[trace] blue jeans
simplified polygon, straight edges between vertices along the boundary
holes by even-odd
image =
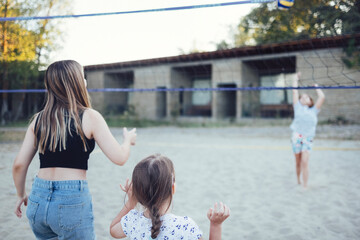
[[[52,181],[44,180],[36,177],[32,187],[32,189],[28,199],[28,204],[26,214],[32,229],[37,239],[52,239],[65,240],[63,239],[90,240],[95,239],[94,225],[94,221],[91,198],[86,180]]]

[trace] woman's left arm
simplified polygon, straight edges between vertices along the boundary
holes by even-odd
[[[29,125],[24,140],[19,152],[14,161],[13,168],[12,170],[14,183],[17,191],[18,200],[17,201],[15,210],[15,214],[20,218],[22,217],[22,213],[21,208],[22,204],[27,205],[27,196],[25,190],[25,184],[28,168],[33,158],[37,151],[35,141],[35,137],[34,130],[35,120]]]
[[[318,97],[316,103],[315,102],[315,107],[318,109],[320,109],[323,104],[325,100],[325,96],[322,90],[318,88],[316,90]],[[318,87],[318,85],[316,84],[313,86]]]

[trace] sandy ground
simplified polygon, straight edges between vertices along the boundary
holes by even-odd
[[[352,127],[319,127],[313,151],[310,157],[310,173],[309,188],[305,190],[296,184],[295,166],[289,140],[290,133],[288,128],[276,127],[248,128],[181,128],[169,127],[138,129],[138,141],[131,154],[129,161],[122,167],[114,166],[97,147],[89,160],[88,178],[93,198],[96,234],[98,239],[112,239],[108,231],[110,222],[120,209],[124,201],[124,196],[118,185],[131,175],[132,170],[138,161],[153,153],[161,153],[173,160],[176,173],[177,189],[173,204],[173,213],[179,215],[187,215],[194,219],[204,233],[204,239],[208,239],[209,223],[206,217],[207,209],[216,201],[224,201],[231,209],[231,216],[223,224],[223,240],[242,239],[286,239],[297,240],[306,239],[329,240],[360,239],[360,141],[351,139],[359,139],[360,126]],[[10,142],[0,144],[0,232],[0,239],[12,240],[23,239],[34,239],[26,218],[17,219],[13,212],[16,196],[11,174],[11,167],[21,143],[17,142]],[[39,167],[38,157],[35,157],[29,169],[26,188],[29,194],[32,180]],[[117,138],[121,140],[121,129],[111,129]]]

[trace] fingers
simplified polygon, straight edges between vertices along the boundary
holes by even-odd
[[[230,216],[230,208],[221,202],[220,203],[216,203],[214,204],[214,208],[210,208],[207,213],[207,216],[210,221],[214,223],[220,224]]]
[[[209,209],[207,213],[207,216],[209,220],[211,219],[213,210],[214,209],[210,208]]]
[[[124,134],[125,133],[129,133],[136,134],[136,128],[131,129],[130,132],[125,126],[123,129]]]
[[[214,214],[218,214],[219,212],[217,204],[217,201],[214,205]]]
[[[219,214],[223,214],[224,212],[224,205],[221,201],[220,203],[219,210]]]
[[[22,214],[21,209],[18,207],[17,207],[14,212],[17,217],[20,218],[21,218]]]
[[[15,211],[14,211],[17,217],[20,218],[22,217],[22,213],[21,206],[23,201],[22,200],[18,200],[18,203],[17,201],[16,206]]]
[[[224,205],[225,209],[225,214],[223,214],[227,217],[231,216],[230,215],[230,208],[228,206]]]
[[[129,140],[131,145],[135,145],[137,133],[136,135],[136,128],[133,128],[133,129],[129,131],[125,126],[123,129],[123,134],[124,138],[128,139]]]
[[[23,217],[22,216],[22,211],[19,209],[18,208],[15,212],[16,216],[19,218]]]
[[[126,182],[124,186],[121,184],[120,183],[120,188],[125,192],[127,193],[129,190],[131,186],[131,183],[128,177],[126,180]]]
[[[122,191],[126,192],[126,188],[120,184],[120,187]]]

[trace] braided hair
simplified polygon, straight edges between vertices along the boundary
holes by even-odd
[[[138,202],[149,210],[150,216],[152,222],[151,233],[151,237],[154,239],[159,235],[162,223],[160,219],[160,210],[165,203],[170,200],[166,210],[170,207],[172,200],[172,187],[175,180],[174,173],[174,169],[172,161],[166,157],[159,154],[155,154],[147,157],[138,163],[134,168],[132,177],[133,193]]]

